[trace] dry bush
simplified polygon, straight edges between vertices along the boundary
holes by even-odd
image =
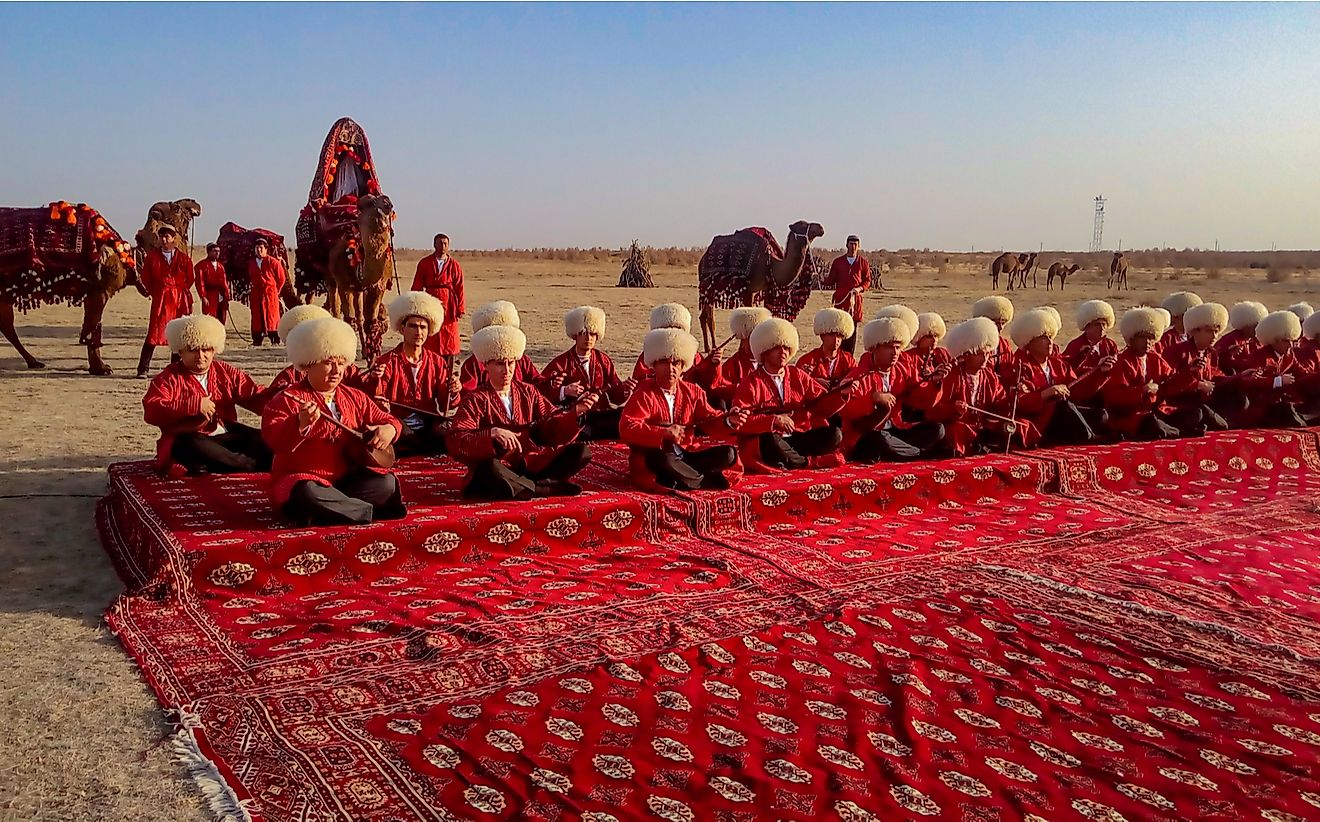
[[[1293,272],[1276,266],[1270,266],[1266,271],[1266,280],[1270,283],[1275,284],[1285,282],[1292,280]]]

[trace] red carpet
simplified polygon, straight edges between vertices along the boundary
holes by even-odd
[[[98,515],[104,542],[131,589],[110,608],[108,619],[166,707],[179,709],[196,740],[253,820],[776,820],[963,819],[1314,819],[1320,817],[1320,470],[1316,432],[1241,432],[1170,444],[1074,449],[923,465],[811,472],[745,481],[736,492],[651,497],[628,489],[622,451],[599,447],[584,496],[551,504],[474,506],[457,503],[453,464],[411,463],[401,474],[412,512],[408,521],[352,528],[287,530],[272,522],[263,489],[248,477],[160,480],[142,463],[116,465]]]

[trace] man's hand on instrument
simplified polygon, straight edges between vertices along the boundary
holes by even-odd
[[[562,386],[563,392],[564,399],[575,399],[581,396],[586,389],[578,382],[573,383]]]
[[[773,432],[783,434],[793,434],[796,430],[796,425],[791,416],[784,414],[774,415],[771,421],[771,427]]]
[[[940,364],[931,372],[930,381],[942,382],[951,373],[952,367],[951,363],[946,362]]]
[[[623,382],[621,386],[624,393],[630,395],[636,388],[638,384],[638,380],[630,378]]]
[[[1067,385],[1058,384],[1049,386],[1045,389],[1043,395],[1045,399],[1067,399],[1069,396],[1069,389]]]
[[[367,427],[372,435],[367,440],[368,447],[374,449],[382,449],[388,447],[393,441],[397,432],[393,426],[388,424]]]
[[[716,348],[707,355],[707,359],[711,361],[716,368],[721,364],[723,356],[723,350]]]
[[[1291,386],[1295,383],[1296,379],[1294,375],[1290,373],[1279,375],[1278,379],[1281,387],[1287,387]]]
[[[1157,395],[1159,387],[1155,382],[1151,381],[1146,384],[1145,388],[1145,392],[1148,396],[1153,397]]]
[[[213,400],[208,396],[202,398],[199,408],[199,413],[204,417],[209,420],[215,417],[217,413],[217,408]]]
[[[739,429],[744,426],[750,417],[750,410],[745,408],[735,408],[729,412],[726,418],[730,428]]]
[[[557,372],[549,378],[549,382],[552,388],[559,388],[563,387],[568,376],[562,372]]]
[[[1197,389],[1202,395],[1209,396],[1214,392],[1215,386],[1212,381],[1202,380],[1197,383]]]
[[[462,387],[460,378],[456,375],[451,375],[448,389],[451,397],[455,397],[460,394]]]
[[[321,411],[319,405],[312,401],[306,401],[300,406],[298,414],[299,429],[306,429],[320,419],[321,415]]]
[[[498,449],[504,453],[509,453],[516,454],[521,453],[522,447],[521,442],[517,435],[506,429],[496,427],[491,429],[491,437],[493,442]]]
[[[374,398],[375,403],[384,411],[387,413],[391,413],[391,405],[388,399],[381,396],[379,396]]]
[[[1100,359],[1098,366],[1099,371],[1103,373],[1109,372],[1116,365],[1117,357],[1116,355],[1109,355]]]
[[[887,409],[891,409],[896,405],[898,401],[896,396],[890,392],[886,392],[881,389],[877,389],[872,392],[872,400],[877,406],[881,406]]]
[[[601,396],[599,392],[594,390],[581,394],[578,397],[573,407],[575,413],[581,415],[591,410],[599,400]]]
[[[675,424],[663,428],[664,444],[667,445],[678,444],[684,440],[686,433],[685,426]]]
[[[965,417],[969,411],[969,407],[967,403],[961,400],[956,400],[954,403],[954,408],[955,416],[959,418]]]

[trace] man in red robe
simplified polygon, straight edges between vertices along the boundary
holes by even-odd
[[[278,331],[281,311],[279,296],[287,281],[287,274],[283,262],[269,255],[269,244],[265,238],[260,238],[255,242],[254,257],[249,263],[247,272],[250,284],[249,301],[251,312],[251,329],[253,345],[260,347],[263,337],[268,337],[274,345],[280,342]]]
[[[813,320],[813,331],[822,340],[819,346],[801,357],[796,364],[828,389],[835,387],[852,372],[856,365],[853,355],[842,346],[845,339],[855,337],[855,321],[849,313],[835,308],[826,308],[818,311]]]
[[[1235,389],[1247,398],[1247,408],[1238,421],[1241,427],[1264,427],[1291,428],[1307,425],[1300,412],[1302,384],[1314,385],[1314,380],[1296,355],[1295,348],[1302,332],[1301,323],[1295,313],[1285,310],[1267,314],[1256,326],[1255,333],[1259,346],[1243,361],[1241,370],[1229,379]]]
[[[1101,361],[1118,356],[1118,345],[1106,335],[1115,324],[1115,315],[1112,306],[1104,300],[1088,300],[1079,305],[1075,314],[1076,326],[1081,333],[1069,342],[1061,355],[1073,370],[1080,373],[1098,367]]]
[[[869,370],[858,374],[851,391],[851,398],[840,411],[843,433],[843,452],[851,462],[873,464],[879,461],[907,461],[935,456],[943,445],[946,433],[942,424],[926,421],[913,421],[904,416],[914,410],[927,411],[938,401],[941,384],[951,366],[938,367],[927,377],[919,377],[915,361],[900,355],[911,339],[911,328],[899,318],[885,317],[868,322],[862,329],[863,346],[869,357]]]
[[[638,384],[635,379],[621,380],[610,357],[597,347],[605,332],[606,317],[604,311],[594,306],[581,306],[567,312],[564,318],[565,334],[574,341],[574,346],[554,358],[542,372],[543,387],[552,402],[564,405],[576,402],[579,397],[588,392],[596,392],[600,398],[584,416],[581,439],[588,441],[619,439],[619,420],[623,404]]]
[[[1026,430],[1031,424],[1020,419],[1011,425],[1005,422],[1011,413],[1008,397],[990,361],[1002,338],[995,322],[986,317],[975,317],[958,324],[949,330],[945,344],[954,363],[941,384],[939,398],[926,415],[926,420],[944,425],[946,450],[957,456],[981,454],[1004,449],[1006,442],[1020,444],[1034,437],[1034,433]]]
[[[856,235],[850,235],[846,242],[846,253],[833,260],[823,284],[827,289],[833,287],[832,306],[847,312],[854,320],[854,333],[847,336],[842,345],[843,349],[851,356],[855,353],[856,339],[855,332],[856,324],[862,321],[864,314],[864,295],[871,285],[871,269],[868,261],[859,251],[860,241]]]
[[[1127,310],[1120,319],[1119,330],[1126,344],[1121,352],[1102,390],[1103,404],[1109,416],[1108,424],[1111,429],[1127,439],[1142,440],[1161,440],[1199,434],[1200,416],[1189,413],[1175,417],[1175,409],[1163,400],[1164,385],[1173,375],[1173,369],[1152,349],[1165,332],[1167,322],[1164,315],[1157,308],[1139,307]]]
[[[1003,330],[1014,317],[1014,307],[1011,301],[1004,297],[996,295],[992,295],[979,299],[972,304],[971,318],[984,318],[992,321],[1000,333],[995,348],[989,355],[989,365],[1003,379],[1003,370],[1012,358],[1014,347],[1003,335]]]
[[[506,325],[490,325],[475,333],[471,341],[472,354],[482,362],[488,379],[473,391],[465,393],[451,426],[448,441],[450,455],[468,467],[463,492],[466,498],[493,500],[524,500],[536,497],[577,495],[583,489],[570,480],[591,461],[588,444],[574,441],[581,430],[579,417],[594,405],[600,395],[592,390],[579,396],[572,406],[562,410],[555,407],[538,388],[514,378],[514,369],[525,353],[526,338],[518,328]]]
[[[486,327],[495,326],[508,326],[516,329],[520,327],[520,320],[516,307],[510,302],[503,300],[497,300],[479,307],[474,313],[471,320],[474,336]],[[460,371],[461,390],[466,393],[471,392],[487,381],[485,366],[474,353],[463,362]],[[514,381],[538,387],[542,384],[542,375],[528,356],[524,353],[516,363],[513,377]]]
[[[1255,334],[1256,326],[1269,313],[1264,305],[1255,301],[1242,301],[1233,305],[1229,312],[1229,323],[1232,329],[1218,340],[1215,345],[1219,358],[1219,364],[1225,373],[1233,375],[1249,367],[1249,362],[1260,346]]]
[[[195,286],[199,296],[204,314],[215,317],[222,325],[228,321],[228,306],[231,296],[226,271],[219,259],[220,251],[218,244],[210,242],[207,246],[207,257],[194,265]]]
[[[737,482],[743,471],[734,446],[697,439],[698,431],[714,437],[726,437],[735,429],[747,422],[748,413],[745,409],[722,413],[713,408],[700,387],[682,379],[684,370],[696,357],[697,342],[687,331],[666,328],[651,330],[644,339],[643,357],[653,376],[641,382],[625,404],[619,425],[621,439],[630,446],[629,471],[634,483],[644,490],[669,489],[727,489]]]
[[[733,406],[734,397],[740,385],[755,370],[756,365],[750,344],[750,336],[758,324],[771,317],[769,310],[761,306],[734,308],[729,317],[729,326],[731,337],[737,340],[739,347],[735,353],[721,363],[718,382],[708,393],[711,401],[717,408],[728,409]]]
[[[1174,346],[1186,340],[1186,334],[1183,320],[1187,310],[1203,303],[1202,298],[1193,292],[1187,291],[1172,292],[1162,301],[1161,306],[1170,313],[1170,325],[1156,346],[1155,352],[1163,356]]]
[[[249,472],[270,470],[271,455],[258,430],[237,422],[237,405],[259,414],[261,387],[243,371],[215,358],[225,350],[226,331],[216,318],[202,315],[177,318],[166,325],[166,336],[171,349],[179,358],[153,377],[143,400],[145,422],[160,428],[156,451],[156,468],[164,474]]]
[[[1183,339],[1166,348],[1161,355],[1173,370],[1173,374],[1161,387],[1161,398],[1172,410],[1170,414],[1183,422],[1183,431],[1193,436],[1208,431],[1223,431],[1247,409],[1246,395],[1236,391],[1218,365],[1218,354],[1213,344],[1228,323],[1228,310],[1218,303],[1201,303],[1187,309],[1183,315]]]
[[[717,348],[704,357],[699,351],[695,356],[695,362],[683,373],[682,378],[699,386],[708,392],[721,385],[721,366],[723,358],[723,351]],[[677,303],[666,303],[653,308],[649,318],[650,330],[667,329],[677,329],[689,334],[691,330],[691,313],[685,306]],[[640,382],[652,376],[653,372],[644,362],[644,352],[639,354],[632,373],[632,379]]]
[[[167,224],[157,229],[161,247],[148,249],[137,283],[138,291],[151,299],[148,328],[141,351],[137,371],[137,378],[147,378],[155,346],[167,344],[165,327],[171,321],[191,312],[190,292],[193,281],[192,263],[188,255],[176,248],[177,229]]]
[[[437,455],[445,452],[445,428],[448,412],[458,406],[459,379],[447,368],[444,357],[424,347],[433,329],[439,330],[444,320],[444,308],[439,300],[424,292],[408,292],[393,299],[388,308],[391,326],[404,338],[399,345],[376,359],[367,373],[367,391],[403,423],[404,429],[395,446],[398,456]]]
[[[1040,445],[1049,446],[1085,444],[1095,441],[1106,420],[1105,412],[1098,402],[1097,392],[1103,386],[1116,362],[1116,357],[1105,358],[1087,372],[1077,373],[1061,355],[1052,353],[1054,339],[1061,329],[1057,315],[1042,309],[1033,309],[1017,317],[1009,328],[1013,341],[1018,347],[1010,366],[1007,386],[1010,402],[1011,416],[1031,424],[1023,430],[1025,440],[1039,436],[1039,441],[1025,441],[1026,446]]]
[[[918,326],[911,346],[900,354],[900,358],[910,361],[914,365],[919,378],[928,379],[941,365],[953,363],[947,349],[940,346],[940,341],[945,337],[947,330],[945,322],[939,313],[925,312],[918,315]]]
[[[433,238],[434,252],[418,262],[411,290],[415,292],[423,291],[438,299],[444,307],[446,321],[438,331],[433,331],[427,342],[427,349],[445,357],[451,369],[453,360],[460,351],[460,339],[458,321],[466,312],[463,272],[460,263],[449,254],[450,238],[441,232]]]

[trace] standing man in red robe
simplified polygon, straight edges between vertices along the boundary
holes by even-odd
[[[151,299],[148,330],[141,352],[137,370],[137,378],[147,378],[155,346],[167,344],[165,329],[169,322],[191,312],[191,299],[189,294],[193,281],[193,269],[190,256],[176,248],[177,230],[171,225],[162,225],[157,232],[161,244],[159,248],[148,249],[138,283],[138,291]]]
[[[463,271],[460,264],[449,255],[450,239],[446,234],[440,233],[433,238],[434,253],[418,261],[411,291],[423,291],[440,300],[445,310],[445,323],[427,339],[427,349],[443,356],[451,371],[455,356],[460,352],[460,341],[458,321],[466,312]]]
[[[216,318],[222,325],[227,322],[229,304],[231,297],[226,271],[219,259],[220,251],[218,244],[211,243],[206,246],[207,257],[194,266],[195,286],[202,304],[202,313]]]
[[[845,254],[834,259],[823,284],[826,288],[833,287],[832,306],[850,314],[854,322],[854,331],[843,342],[842,348],[851,356],[856,352],[856,327],[862,322],[864,294],[871,287],[871,269],[868,261],[859,251],[860,240],[855,234],[847,237]]]
[[[266,239],[260,237],[255,244],[255,255],[248,268],[250,287],[251,327],[253,346],[261,346],[263,336],[268,337],[273,344],[280,344],[278,329],[281,313],[279,296],[287,281],[287,273],[281,261],[269,255],[269,246]]]

